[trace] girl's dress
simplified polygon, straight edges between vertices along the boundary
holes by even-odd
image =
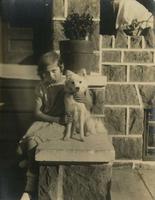
[[[50,115],[55,117],[59,117],[63,116],[65,112],[64,101],[64,85],[63,80],[61,83],[57,84],[46,84],[42,82],[40,82],[40,83],[36,89],[36,101],[40,101],[41,105],[41,111],[45,114]],[[35,121],[31,126],[21,140],[20,139],[19,145],[22,152],[26,152],[32,149],[41,143],[52,140],[53,134],[53,133],[60,132],[63,134],[65,127],[59,124],[40,121]]]

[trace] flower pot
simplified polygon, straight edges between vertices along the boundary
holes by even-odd
[[[62,60],[63,61],[65,70],[71,70],[78,73],[81,70],[79,69],[85,68],[88,74],[89,73],[93,70],[93,68],[96,62],[95,56],[93,53],[93,45],[92,41],[82,40],[63,40],[65,41],[60,41],[59,46],[60,44],[60,53]]]

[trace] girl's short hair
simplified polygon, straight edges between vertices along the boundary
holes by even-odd
[[[56,61],[61,70],[63,70],[63,64],[61,59],[57,53],[53,51],[49,51],[51,52],[48,52],[42,55],[42,57],[40,59],[38,66],[38,74],[42,79],[42,75],[45,71],[46,73],[47,67],[48,66],[54,64]]]

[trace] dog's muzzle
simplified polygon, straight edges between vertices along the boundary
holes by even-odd
[[[75,88],[77,92],[81,89],[78,87]]]

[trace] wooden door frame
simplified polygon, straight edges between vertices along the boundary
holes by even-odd
[[[8,50],[8,25],[7,23],[2,21],[1,16],[0,19],[0,63],[5,63],[6,61]]]

